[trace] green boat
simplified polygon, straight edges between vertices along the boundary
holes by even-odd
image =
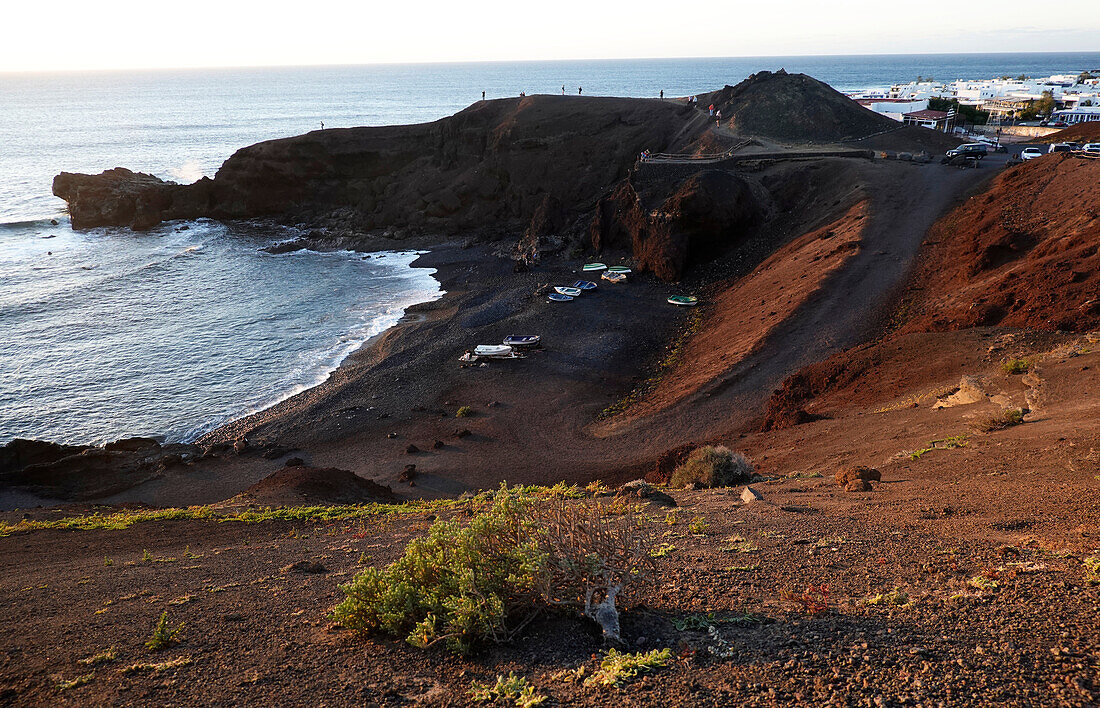
[[[625,266],[611,266],[607,268],[608,272],[617,273],[628,274],[632,272],[630,268]]]
[[[666,300],[671,304],[679,306],[694,306],[698,304],[698,300],[695,296],[673,295]]]
[[[595,272],[602,271],[607,269],[606,265],[602,263],[588,263],[583,265],[582,270],[586,272]]]

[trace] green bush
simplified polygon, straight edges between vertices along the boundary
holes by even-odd
[[[733,452],[724,446],[705,446],[696,449],[688,456],[687,460],[675,469],[670,478],[670,486],[678,488],[697,483],[706,488],[730,486],[750,481],[754,471],[753,465],[743,454]]]
[[[1001,366],[1003,373],[1010,375],[1026,374],[1031,368],[1031,362],[1026,359],[1008,359],[1002,362]]]
[[[501,489],[489,510],[476,516],[465,529],[452,521],[437,521],[426,537],[410,541],[402,558],[383,569],[368,568],[342,589],[348,597],[335,608],[335,620],[355,631],[378,631],[395,636],[403,636],[414,646],[425,647],[440,641],[459,653],[467,653],[475,641],[485,637],[502,637],[507,633],[506,622],[510,611],[533,600],[544,559],[532,532],[531,499],[514,491]]]
[[[152,651],[159,651],[167,648],[177,641],[178,636],[182,631],[184,627],[183,623],[174,628],[171,627],[168,622],[168,612],[163,612],[155,626],[150,639],[146,642],[146,646]]]
[[[974,425],[977,429],[983,432],[993,432],[1024,423],[1023,422],[1024,414],[1022,409],[1006,409],[1000,413],[977,421]]]
[[[456,415],[457,418],[461,418],[471,416],[473,413],[473,409],[469,406],[462,406],[457,410]]]
[[[421,649],[441,642],[455,652],[466,654],[481,640],[506,641],[531,613],[548,604],[583,606],[586,615],[600,624],[608,636],[618,639],[618,618],[615,599],[626,585],[645,579],[654,567],[649,554],[650,537],[629,519],[607,520],[601,506],[571,505],[563,499],[540,499],[502,484],[489,507],[463,527],[455,521],[436,521],[425,537],[409,542],[403,557],[384,568],[367,568],[342,588],[347,598],[335,608],[334,619],[354,632],[378,632],[402,638]]]

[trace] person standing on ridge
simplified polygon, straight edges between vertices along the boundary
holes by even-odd
[[[716,127],[720,127],[721,119],[721,112],[719,109],[716,113]]]
[[[324,124],[322,120],[320,123],[320,126],[321,130],[324,130]]]
[[[581,95],[583,90],[582,87],[578,87],[578,95]]]
[[[566,92],[566,88],[565,85],[562,85],[561,90],[563,96],[564,96]]]
[[[485,100],[486,96],[486,92],[484,90],[480,93],[482,93],[482,100]]]
[[[713,117],[715,112],[715,108],[714,104],[710,104],[709,109],[709,114],[712,118]]]
[[[663,94],[664,94],[663,90],[664,89],[660,90],[659,95],[660,99],[663,99]]]

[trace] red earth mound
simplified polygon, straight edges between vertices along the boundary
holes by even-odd
[[[233,499],[230,503],[243,502],[275,506],[279,505],[309,503],[328,504],[356,504],[374,502],[393,502],[398,500],[391,488],[360,477],[352,472],[335,468],[322,469],[305,466],[283,467],[261,480]]]
[[[941,331],[988,325],[1082,332],[1100,327],[1100,162],[1056,153],[1009,169],[994,179],[988,190],[970,199],[932,227],[919,269],[913,283],[904,331]]]
[[[1081,141],[1100,141],[1100,121],[1092,121],[1094,122],[1081,123],[1048,135],[1032,139],[1027,142],[1034,143],[1041,143],[1045,144],[1058,142]]]

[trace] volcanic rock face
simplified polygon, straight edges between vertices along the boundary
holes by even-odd
[[[696,112],[684,103],[631,99],[535,96],[480,102],[448,118],[426,124],[315,131],[301,136],[264,142],[240,150],[225,162],[214,179],[187,185],[168,184],[152,176],[116,168],[97,176],[61,174],[55,180],[53,193],[69,201],[74,228],[113,224],[146,229],[161,220],[205,216],[216,218],[248,218],[267,215],[305,217],[326,215],[336,209],[346,209],[345,222],[355,230],[400,229],[443,234],[458,232],[520,233],[547,197],[573,214],[595,202],[608,186],[623,178],[641,150],[675,150],[693,136],[682,131]]]
[[[762,219],[762,209],[745,179],[729,172],[709,170],[688,177],[666,196],[661,190],[648,197],[638,195],[631,183],[625,182],[606,199],[600,202],[590,227],[591,243],[597,251],[626,246],[632,250],[638,269],[651,271],[660,279],[670,281],[678,280],[691,259],[701,260],[719,253],[740,240]],[[651,210],[644,207],[645,201],[657,201],[657,206]]]
[[[209,205],[212,182],[206,178],[186,187],[143,173],[136,173],[124,168],[115,168],[95,176],[63,172],[53,179],[53,194],[68,201],[73,228],[84,229],[110,225],[121,225],[137,230],[149,229],[164,220],[193,218],[205,215]]]

